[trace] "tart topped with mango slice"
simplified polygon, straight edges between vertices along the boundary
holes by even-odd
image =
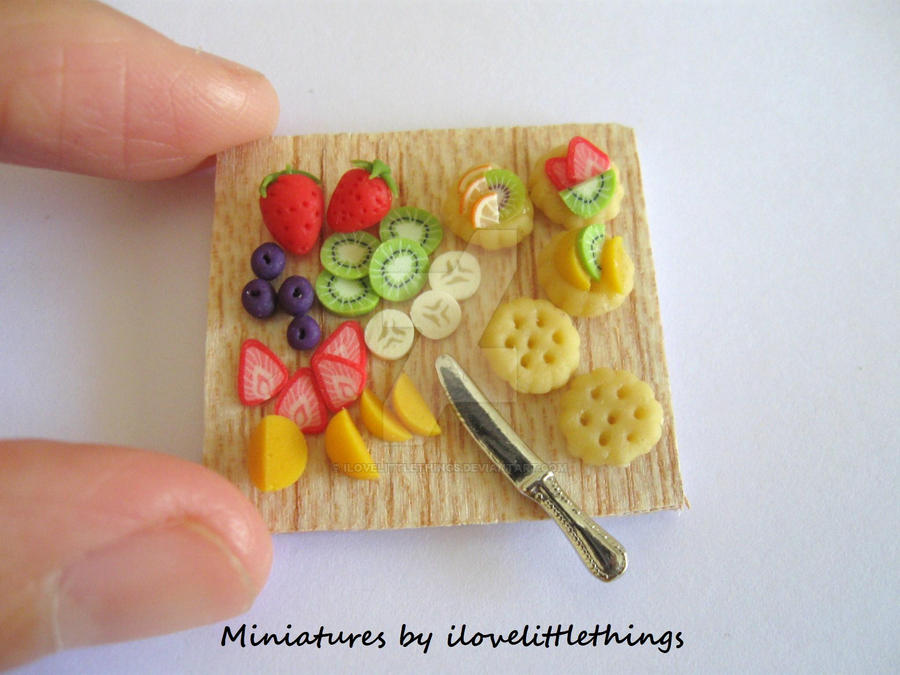
[[[601,315],[620,306],[634,287],[634,263],[627,253],[621,236],[606,238],[604,224],[592,224],[579,229],[560,232],[553,236],[547,246],[538,252],[537,271],[538,283],[552,303],[572,316],[588,317]]]

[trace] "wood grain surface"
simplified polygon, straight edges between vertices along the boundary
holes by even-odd
[[[571,124],[550,126],[274,137],[231,149],[218,155],[211,253],[206,366],[204,463],[232,481],[256,504],[273,532],[293,531],[396,528],[512,521],[547,517],[540,508],[519,494],[477,447],[447,405],[433,367],[435,356],[448,352],[460,362],[526,442],[552,467],[562,485],[587,514],[598,516],[681,508],[686,505],[680,472],[653,262],[634,131],[615,124]],[[621,211],[607,231],[622,236],[636,266],[635,288],[623,306],[604,317],[574,320],[582,339],[580,374],[601,366],[627,369],[651,384],[664,410],[663,435],[657,447],[625,468],[593,467],[567,455],[556,419],[560,390],[542,396],[517,394],[494,376],[476,345],[483,327],[500,301],[522,296],[543,297],[536,280],[535,255],[559,229],[536,212],[534,233],[515,248],[491,253],[469,246],[447,230],[437,253],[462,248],[478,256],[485,280],[477,295],[462,302],[463,323],[452,337],[436,342],[419,336],[406,361],[387,363],[370,355],[370,387],[384,399],[401,370],[408,373],[436,412],[444,433],[439,437],[388,444],[363,433],[382,476],[378,481],[356,481],[334,470],[325,456],[323,436],[308,436],[310,463],[297,484],[275,493],[261,493],[250,482],[246,466],[246,439],[263,415],[273,412],[274,402],[250,409],[240,405],[236,391],[238,353],[243,339],[256,338],[267,344],[292,371],[309,363],[309,355],[290,349],[284,334],[290,319],[283,313],[265,321],[252,318],[242,308],[239,294],[252,275],[248,258],[257,245],[271,239],[259,215],[257,187],[262,177],[289,164],[322,176],[327,198],[351,160],[380,158],[391,166],[401,192],[394,204],[418,206],[439,215],[448,188],[468,166],[490,160],[512,170],[526,181],[536,159],[550,148],[565,143],[576,134],[590,139],[617,163],[626,191]],[[302,257],[290,256],[285,274],[302,274],[314,280],[320,268],[317,251]],[[314,314],[326,333],[343,321],[316,306]],[[357,403],[349,410],[361,428]]]

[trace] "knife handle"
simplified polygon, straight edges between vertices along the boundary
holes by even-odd
[[[626,552],[620,543],[581,511],[563,490],[551,472],[528,488],[526,493],[532,498],[556,521],[593,575],[604,581],[611,581],[623,573],[627,565]]]

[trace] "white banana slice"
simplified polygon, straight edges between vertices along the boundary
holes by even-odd
[[[364,333],[365,341],[370,351],[378,357],[387,360],[396,360],[406,355],[412,347],[415,335],[414,323],[407,314],[399,310],[393,309],[385,309],[378,312],[371,317],[366,325]]]
[[[429,284],[433,290],[446,292],[457,300],[464,300],[474,295],[480,285],[481,277],[480,265],[476,257],[470,253],[463,251],[448,251],[436,257],[429,268]]]
[[[412,321],[418,331],[424,336],[430,339],[436,340],[444,338],[452,334],[460,324],[461,318],[461,310],[459,304],[453,296],[443,291],[429,290],[418,296],[414,301],[410,310]]]

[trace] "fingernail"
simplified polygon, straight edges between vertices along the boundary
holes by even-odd
[[[56,616],[58,641],[65,648],[158,635],[212,622],[246,611],[257,593],[244,567],[219,536],[201,524],[193,522],[179,522],[134,534],[85,556],[61,574]]]

